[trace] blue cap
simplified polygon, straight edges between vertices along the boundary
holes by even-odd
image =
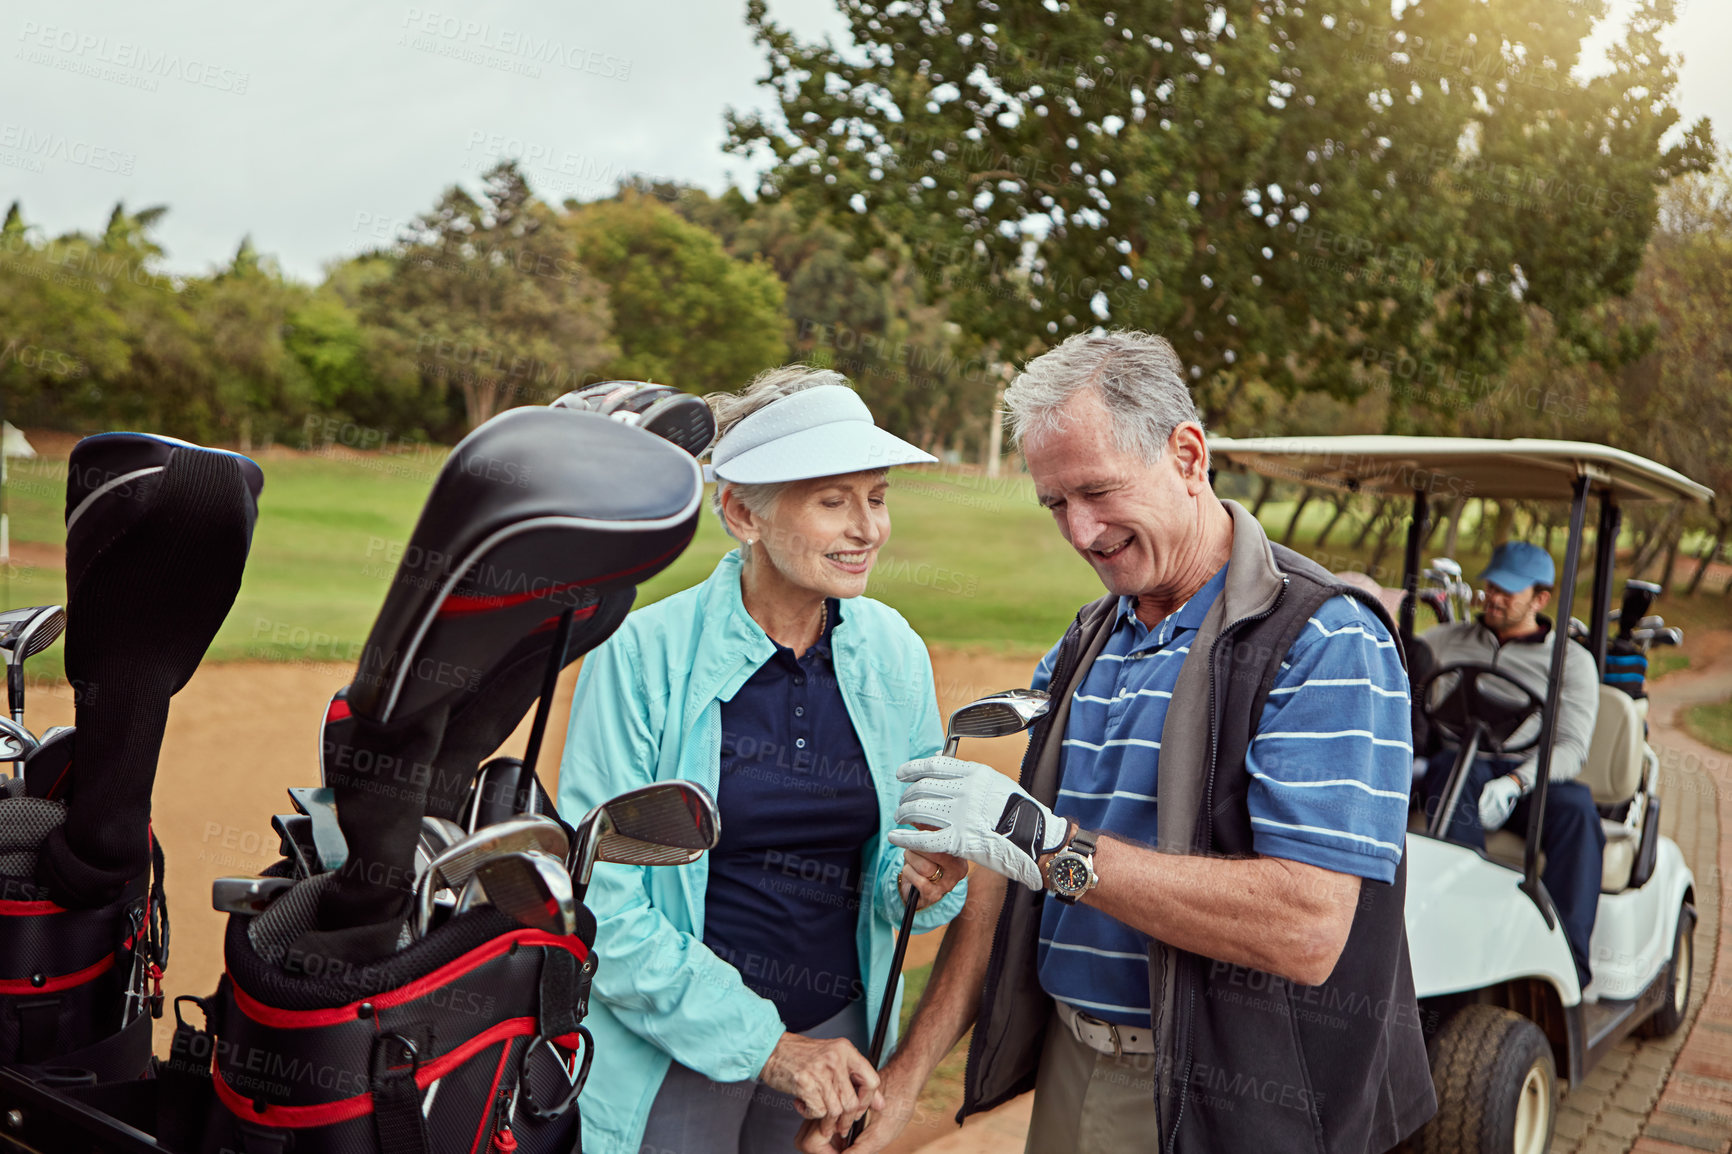
[[[1553,585],[1555,581],[1555,567],[1552,557],[1541,547],[1522,541],[1508,541],[1496,548],[1485,571],[1480,574],[1480,582],[1495,585],[1509,593],[1521,593],[1536,584]]]

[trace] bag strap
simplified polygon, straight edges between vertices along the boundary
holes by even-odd
[[[157,1136],[166,1147],[177,1150],[198,1149],[214,1097],[211,1066],[218,1026],[213,1017],[213,1006],[221,1004],[222,991],[220,985],[218,995],[208,1000],[189,995],[178,996],[174,1001],[176,1024],[168,1060],[156,1062],[155,1077],[159,1087]],[[193,1027],[181,1012],[183,1002],[197,1006],[206,1019],[203,1030]],[[140,1022],[149,1022],[150,1018],[141,1016]]]
[[[559,1038],[572,1034],[577,1030],[586,1014],[592,968],[587,957],[581,967],[572,953],[562,948],[550,946],[544,948],[544,958],[540,974],[538,1033],[545,1038]]]
[[[420,1090],[415,1078],[419,1065],[419,1050],[414,1042],[400,1034],[388,1033],[380,1036],[374,1044],[371,1065],[371,1086],[375,1132],[381,1154],[431,1154],[432,1147],[422,1108]],[[393,1057],[399,1057],[403,1064],[393,1064]]]

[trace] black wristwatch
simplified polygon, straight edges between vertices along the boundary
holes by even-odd
[[[1061,902],[1073,905],[1085,894],[1097,886],[1099,879],[1093,865],[1098,837],[1098,833],[1078,828],[1048,864],[1049,891]]]

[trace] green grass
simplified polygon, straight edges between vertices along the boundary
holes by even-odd
[[[1691,659],[1689,654],[1675,648],[1650,650],[1647,677],[1648,682],[1656,681],[1672,673],[1687,671],[1691,666]]]
[[[967,1056],[970,1035],[965,1035],[937,1067],[921,1091],[917,1107],[917,1116],[951,1119],[962,1105]],[[898,1037],[905,1037],[912,1017],[931,975],[931,963],[917,969],[904,971],[904,993]]]
[[[1716,703],[1695,705],[1684,710],[1682,715],[1685,729],[1699,740],[1721,751],[1732,752],[1732,700]]]
[[[438,459],[424,456],[343,459],[275,453],[260,459],[266,478],[254,540],[240,594],[210,651],[209,660],[355,660],[432,482]],[[881,553],[867,592],[901,610],[928,642],[1037,655],[1059,638],[1078,606],[1100,593],[1091,569],[1059,538],[1025,478],[999,480],[933,471],[906,470],[892,482],[893,536]],[[13,540],[62,548],[66,459],[45,458],[13,464],[6,493]],[[643,586],[637,602],[645,605],[702,580],[732,544],[707,510],[691,547],[668,570]],[[65,601],[62,570],[13,564],[5,573],[0,607]],[[61,676],[58,645],[32,662],[33,678]]]

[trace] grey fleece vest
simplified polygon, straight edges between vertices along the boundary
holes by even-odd
[[[1223,1152],[1354,1154],[1387,1150],[1432,1116],[1435,1102],[1409,964],[1404,924],[1405,861],[1391,885],[1362,882],[1361,899],[1342,957],[1327,982],[1312,988],[1154,943],[1150,957],[1159,1134],[1151,1134],[1146,1149],[1171,1154]],[[1357,596],[1397,634],[1382,606],[1297,553],[1269,543],[1256,519],[1232,501],[1223,501],[1235,524],[1226,588],[1206,616],[1178,678],[1163,731],[1158,794],[1158,845],[1163,852],[1240,857],[1253,854],[1244,756],[1282,660],[1316,608],[1336,593]],[[1050,1006],[1035,969],[1043,895],[1011,885],[1000,915],[969,1055],[963,1116],[992,1107],[1033,1087]],[[1109,595],[1083,608],[1061,644],[1052,679],[1053,708],[1032,733],[1021,776],[1025,790],[1049,805],[1057,796],[1060,756],[1072,695],[1110,635],[1117,598]]]

